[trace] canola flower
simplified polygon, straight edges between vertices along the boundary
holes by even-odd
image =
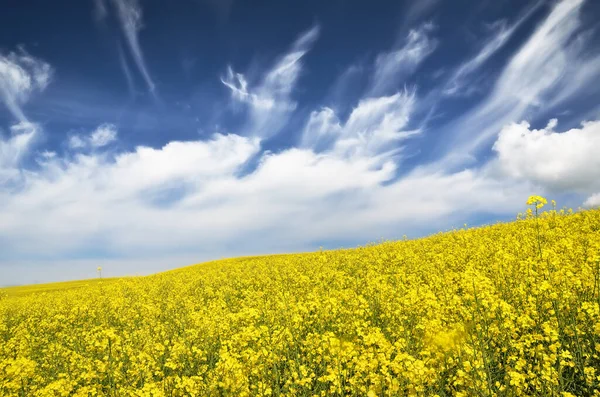
[[[463,396],[600,396],[600,209],[576,212],[555,209],[545,212],[520,214],[516,222],[435,234],[424,239],[389,242],[353,249],[221,260],[146,277],[96,281],[86,286],[8,294],[0,290],[0,396]],[[534,195],[527,203],[539,210],[546,200]]]
[[[533,205],[538,209],[542,208],[546,203],[547,205],[547,200],[544,198],[540,196],[530,196],[525,204],[529,205]],[[552,200],[553,204],[555,204],[554,200]]]

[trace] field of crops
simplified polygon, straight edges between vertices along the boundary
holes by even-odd
[[[600,395],[600,209],[577,212],[548,210],[535,217],[537,201],[533,198],[533,210],[511,223],[442,233],[423,239],[383,243],[355,249],[222,260],[147,277],[95,281],[83,287],[21,293],[0,290],[0,396],[277,396],[380,396],[435,395],[441,396]]]

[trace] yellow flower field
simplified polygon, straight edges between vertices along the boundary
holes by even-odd
[[[530,198],[531,209],[512,223],[440,233],[423,239],[382,243],[354,249],[222,260],[146,277],[100,280],[69,288],[49,288],[18,293],[18,289],[0,290],[0,395],[5,396],[392,396],[416,395],[459,396],[600,396],[600,210],[540,212],[545,201],[539,196]]]

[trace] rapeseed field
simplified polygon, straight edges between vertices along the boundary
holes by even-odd
[[[146,277],[100,280],[80,288],[38,290],[20,294],[0,290],[0,396],[421,396],[600,396],[600,210],[577,211],[549,210],[543,197],[531,197],[529,210],[512,223],[451,231],[416,240],[385,242],[355,249],[222,260]]]

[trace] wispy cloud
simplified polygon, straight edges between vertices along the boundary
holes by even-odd
[[[7,55],[0,54],[0,98],[4,104],[15,118],[20,122],[27,122],[28,120],[23,111],[22,106],[29,98],[32,93],[36,91],[43,91],[49,83],[53,72],[51,66],[47,63],[39,59],[33,57],[21,50],[19,53],[10,53]]]
[[[420,0],[422,1],[409,2],[407,7],[404,13],[403,22],[405,26],[410,26],[422,18],[427,17],[429,13],[433,11],[439,3],[439,0]]]
[[[136,92],[134,81],[130,70],[128,65],[121,45],[119,44],[118,46],[119,62],[121,69],[125,78],[130,96],[133,97],[135,96]]]
[[[431,23],[426,23],[417,28],[410,31],[404,41],[395,48],[390,51],[379,54],[375,60],[374,71],[371,81],[371,85],[369,93],[370,96],[376,96],[396,91],[400,88],[400,84],[417,69],[418,65],[434,51],[437,45],[437,40],[430,36],[434,28]]]
[[[72,149],[94,149],[103,147],[113,142],[117,139],[117,127],[113,124],[107,123],[103,123],[88,135],[85,136],[78,134],[71,136],[68,142],[68,146]]]
[[[92,147],[102,147],[107,145],[117,139],[117,129],[115,125],[110,123],[106,123],[99,126],[90,136],[90,143]]]
[[[243,74],[234,72],[230,66],[225,76],[221,78],[222,83],[231,90],[232,99],[237,102],[245,103],[249,107],[250,117],[245,134],[266,138],[274,135],[278,132],[288,119],[290,112],[296,108],[296,102],[290,97],[302,70],[302,58],[309,51],[319,34],[320,27],[316,25],[300,35],[287,53],[280,57],[276,63],[266,72],[255,86],[250,85]]]
[[[204,3],[211,7],[214,11],[217,16],[218,20],[222,23],[228,19],[234,4],[234,0],[200,0]]]
[[[445,227],[459,218],[490,207],[502,212],[515,207],[523,193],[521,186],[507,186],[474,170],[457,173],[413,172],[395,181],[397,162],[394,156],[402,149],[402,141],[419,131],[409,129],[417,96],[415,90],[402,90],[393,94],[361,98],[345,120],[341,121],[332,109],[326,108],[312,113],[304,131],[303,146],[274,153],[261,152],[261,134],[244,136],[216,134],[209,140],[171,142],[161,148],[140,147],[123,151],[89,150],[65,156],[49,155],[38,162],[38,169],[19,174],[21,181],[13,191],[0,190],[0,236],[8,241],[7,257],[27,258],[31,251],[42,257],[56,259],[79,252],[101,240],[104,253],[118,257],[193,257],[199,260],[229,255],[309,249],[332,236],[342,240],[363,242],[373,238],[372,229],[389,238],[406,233],[420,233]],[[312,29],[297,40],[290,51],[279,59],[254,88],[233,71],[223,81],[231,89],[233,100],[247,105],[254,117],[272,114],[282,119],[289,116],[279,112],[278,103],[262,106],[262,100],[269,98],[286,103],[286,111],[293,108],[291,96],[301,68],[299,61],[316,37],[317,30]],[[102,124],[92,133],[79,137],[76,145],[85,148],[102,147],[116,138],[116,127]],[[258,165],[251,172],[240,174],[240,170],[255,156],[259,157]]]
[[[415,130],[406,130],[416,100],[415,92],[403,91],[390,96],[362,99],[351,113],[345,123],[341,123],[332,109],[328,108],[312,112],[304,131],[302,139],[302,146],[318,151],[320,150],[332,153],[343,158],[353,159],[364,158],[377,159],[381,164],[387,161],[401,150],[399,142],[419,132]]]
[[[152,260],[156,270],[224,256],[314,249],[331,238],[353,244],[384,237],[414,236],[461,224],[478,214],[512,214],[524,208],[524,198],[533,191],[550,192],[576,191],[589,206],[599,202],[600,165],[593,150],[599,146],[600,121],[585,123],[580,127],[559,132],[553,120],[546,128],[534,129],[521,122],[525,115],[537,114],[580,94],[586,88],[592,91],[598,57],[587,56],[578,15],[582,1],[568,0],[556,4],[548,16],[506,63],[487,98],[434,137],[422,132],[418,115],[423,106],[418,87],[403,87],[437,46],[430,24],[415,28],[392,49],[377,56],[372,68],[350,68],[338,81],[345,82],[364,77],[363,85],[356,85],[356,100],[343,99],[354,107],[347,112],[334,100],[344,95],[333,93],[327,107],[313,107],[302,127],[299,144],[266,152],[264,142],[287,126],[291,117],[301,117],[294,95],[305,67],[303,60],[319,35],[318,25],[305,32],[256,79],[228,67],[221,78],[232,103],[247,109],[247,120],[237,134],[214,134],[208,139],[172,141],[160,147],[117,145],[117,126],[105,123],[84,134],[71,136],[64,146],[70,146],[66,153],[38,152],[34,168],[23,165],[23,156],[31,152],[37,125],[27,122],[21,107],[33,92],[44,88],[48,80],[26,61],[2,62],[1,79],[11,82],[2,93],[3,104],[17,103],[16,120],[24,119],[0,140],[0,239],[3,243],[0,264],[17,257],[20,264],[41,257],[54,263],[68,256],[85,256],[90,247],[125,264],[122,273],[130,273],[150,258],[165,258],[162,265]],[[448,78],[457,87],[467,83],[507,43],[528,16],[528,10],[510,25],[498,23],[496,32],[473,58],[465,60]],[[447,162],[412,165],[403,163],[415,135],[423,145],[432,145],[437,138],[445,153],[471,153],[477,161],[457,168]],[[141,24],[141,14],[126,17],[136,40]],[[62,267],[63,277],[79,276],[81,270]],[[140,10],[136,1],[113,0],[115,5],[122,4]],[[492,151],[486,158],[474,156],[481,146]],[[0,265],[0,278],[16,270]],[[89,266],[90,262],[72,262],[74,266]],[[447,87],[443,81],[436,93]]]
[[[301,141],[301,146],[308,149],[312,149],[318,151],[329,149],[342,134],[343,128],[339,119],[334,110],[328,107],[325,107],[320,110],[311,112],[311,113],[304,129]]]
[[[106,0],[94,0],[94,16],[97,21],[100,21],[107,17],[108,13],[107,5],[105,1]]]
[[[444,95],[461,95],[467,83],[467,78],[482,66],[500,49],[504,46],[514,33],[524,22],[528,20],[533,13],[543,4],[542,1],[538,1],[524,11],[512,25],[508,26],[504,20],[497,22],[494,27],[494,33],[484,44],[476,55],[463,63],[453,71],[443,90]]]
[[[139,71],[147,85],[150,92],[154,95],[156,94],[156,86],[148,70],[139,41],[139,33],[143,26],[142,19],[142,9],[137,0],[113,0],[121,26],[129,48],[133,58]]]
[[[547,97],[557,86],[575,81],[579,84],[591,84],[594,74],[582,74],[594,60],[587,59],[582,48],[573,40],[581,25],[579,14],[583,0],[566,0],[556,4],[546,19],[540,24],[532,35],[510,60],[499,76],[490,94],[480,105],[465,113],[449,126],[444,127],[447,132],[441,139],[438,144],[452,150],[441,164],[459,163],[469,159],[474,152],[486,144],[490,144],[504,125],[521,120],[528,111],[540,109],[553,99]]]
[[[374,165],[384,165],[393,172],[396,167],[397,156],[402,150],[401,142],[414,135],[420,133],[419,129],[407,129],[417,102],[416,88],[409,89],[399,87],[400,83],[411,74],[415,72],[420,64],[437,47],[437,40],[430,36],[434,26],[427,22],[418,28],[410,31],[402,45],[392,51],[379,53],[375,60],[368,86],[346,120],[342,122],[332,107],[324,107],[320,110],[311,112],[301,137],[301,147],[318,152],[328,153],[346,159],[367,159]],[[350,67],[340,78],[333,90],[339,89],[339,81],[347,81],[349,76],[356,73],[357,67]]]
[[[28,153],[30,147],[39,131],[39,125],[25,121],[22,121],[10,127],[10,135],[7,139],[0,135],[0,184],[4,182],[15,173],[23,156]]]
[[[22,107],[30,98],[33,93],[42,91],[49,85],[53,72],[51,66],[47,63],[30,55],[21,49],[19,53],[0,54],[0,99],[17,122],[10,126],[10,133],[9,137],[4,137],[0,128],[0,185],[12,179],[20,173],[19,166],[22,159],[29,151],[40,131],[40,126],[27,118]]]
[[[336,78],[324,101],[327,105],[336,109],[336,111],[343,111],[351,104],[358,94],[362,92],[363,85],[362,82],[362,78],[367,71],[366,63],[362,61],[357,61],[346,68]]]

